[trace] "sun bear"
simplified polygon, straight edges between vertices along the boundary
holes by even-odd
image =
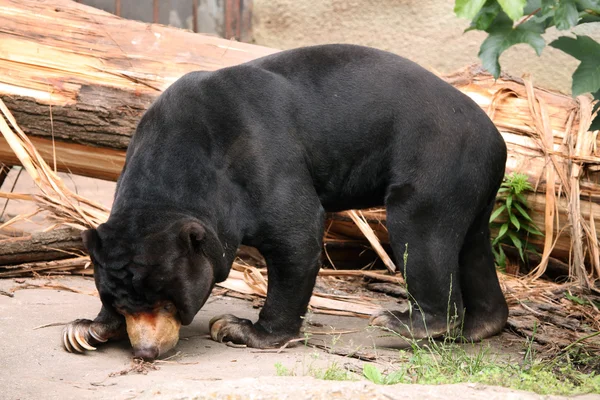
[[[62,331],[66,350],[82,352],[110,339],[129,337],[136,356],[153,360],[177,345],[180,325],[190,324],[216,283],[226,279],[240,243],[258,248],[268,265],[268,294],[256,323],[227,314],[210,321],[211,337],[259,348],[278,346],[299,333],[319,268],[325,212],[385,206],[391,245],[398,260],[409,248],[405,270],[412,312],[389,311],[373,316],[371,323],[414,338],[437,337],[460,325],[464,338],[478,340],[500,332],[509,314],[495,271],[488,222],[505,169],[506,145],[488,116],[467,96],[413,62],[388,52],[354,45],[323,45],[286,51],[214,72],[188,72],[161,94],[142,117],[128,148],[125,166],[119,179],[109,221],[82,234],[94,266],[95,281],[103,307],[95,320],[75,320]]]

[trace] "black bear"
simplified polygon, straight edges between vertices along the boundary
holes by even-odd
[[[326,212],[386,205],[387,224],[394,253],[400,260],[408,244],[406,276],[413,312],[385,312],[373,317],[372,323],[415,338],[437,337],[460,324],[467,339],[478,340],[500,332],[507,320],[507,306],[498,282],[491,250],[488,222],[505,169],[506,145],[492,122],[471,99],[415,63],[388,52],[354,45],[323,45],[285,51],[233,67],[210,72],[192,72],[179,79],[158,98],[141,119],[127,151],[126,164],[119,179],[111,215],[106,223],[84,232],[83,239],[93,261],[96,285],[103,305],[95,320],[75,320],[62,331],[66,350],[82,352],[110,339],[128,336],[136,356],[153,359],[176,345],[181,324],[190,324],[216,283],[226,279],[240,243],[258,248],[268,264],[268,295],[256,323],[227,314],[211,320],[211,337],[260,348],[276,346],[298,334],[318,272]]]

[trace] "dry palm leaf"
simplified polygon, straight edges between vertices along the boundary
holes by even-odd
[[[380,308],[371,302],[345,296],[340,296],[325,294],[314,293],[310,300],[309,306],[314,312],[330,314],[363,317],[367,318]],[[267,291],[267,280],[257,268],[250,266],[243,266],[238,263],[238,269],[232,269],[227,280],[216,285],[245,294],[266,297]],[[238,270],[241,267],[243,271]]]
[[[0,197],[18,199],[34,200],[38,206],[40,211],[50,211],[50,215],[56,224],[62,224],[81,229],[85,229],[89,227],[94,227],[103,222],[107,219],[109,210],[99,204],[70,191],[64,184],[60,178],[44,160],[24,133],[17,124],[14,118],[4,103],[0,99],[0,131],[34,182],[40,190],[41,194],[29,195],[17,195],[0,192]]]

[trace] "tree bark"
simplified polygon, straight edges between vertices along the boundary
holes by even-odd
[[[100,10],[67,0],[50,0],[42,2],[35,0],[0,0],[0,95],[26,133],[48,139],[54,138],[71,142],[115,149],[125,149],[142,113],[163,90],[185,73],[196,70],[212,70],[238,64],[277,51],[268,48],[235,42],[160,25],[126,20]]]
[[[18,264],[41,261],[56,260],[72,257],[83,254],[84,248],[81,238],[81,231],[72,229],[58,229],[47,232],[36,233],[30,236],[19,237],[0,240],[0,265]]]

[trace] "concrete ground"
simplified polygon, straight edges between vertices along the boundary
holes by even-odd
[[[79,291],[36,288],[16,291],[13,298],[0,294],[0,400],[27,399],[239,399],[452,399],[533,399],[550,398],[506,389],[467,384],[439,386],[405,385],[377,386],[357,376],[358,382],[316,380],[312,376],[315,370],[323,370],[334,364],[362,371],[363,361],[331,353],[360,350],[365,356],[375,356],[379,369],[384,370],[397,358],[397,352],[391,348],[399,342],[367,327],[366,319],[315,314],[309,315],[310,344],[321,345],[333,348],[330,352],[300,344],[278,352],[229,347],[208,338],[208,322],[212,316],[227,313],[256,320],[258,312],[249,301],[220,296],[211,297],[190,326],[184,327],[173,357],[137,372],[132,370],[132,354],[128,342],[108,344],[82,356],[68,353],[61,346],[61,325],[41,327],[49,324],[66,323],[78,318],[94,319],[101,306],[92,279],[68,277],[47,279],[0,279],[0,291],[7,292],[16,287],[52,284]],[[80,194],[110,207],[115,183],[62,174],[65,183]],[[497,353],[521,358],[522,340],[505,334],[486,341]],[[4,215],[5,219],[32,211],[32,203],[10,201]],[[37,189],[24,172],[13,189],[18,193],[33,193]],[[25,230],[38,230],[46,224],[41,215],[28,221],[20,222],[14,227]],[[13,169],[1,189],[8,192],[13,188],[18,172]],[[278,362],[297,376],[278,378],[276,366]],[[337,332],[358,331],[354,333],[319,335],[318,333]],[[0,210],[5,202],[0,201]]]
[[[77,318],[94,318],[101,304],[93,294],[95,289],[91,278],[69,278],[0,280],[0,290],[8,291],[15,286],[57,284],[80,291],[37,289],[16,290],[13,297],[0,294],[0,399],[126,399],[143,398],[180,399],[184,398],[325,399],[335,398],[396,399],[420,398],[425,399],[457,398],[470,399],[528,399],[549,398],[505,389],[466,384],[446,386],[397,385],[393,386],[376,386],[362,379],[356,382],[322,381],[311,377],[311,370],[327,368],[335,362],[338,366],[353,365],[362,370],[362,361],[337,355],[301,344],[280,352],[231,347],[208,339],[208,322],[212,316],[227,313],[255,319],[257,312],[249,301],[221,296],[212,296],[190,326],[183,327],[175,356],[146,369],[146,374],[131,372],[132,356],[128,342],[109,344],[85,355],[68,354],[61,345],[61,326],[39,327],[48,324],[65,323]],[[315,314],[310,316],[311,343],[332,346],[336,350],[359,350],[368,355],[375,355],[382,371],[397,352],[386,347],[393,343],[390,338],[382,338],[377,331],[366,329],[366,319]],[[277,377],[276,362],[281,364],[298,375],[293,377]],[[317,335],[313,332],[330,332],[332,328],[339,332],[357,330],[354,334],[330,335]],[[500,337],[490,341],[492,347],[506,346]],[[515,349],[505,348],[509,353]]]

